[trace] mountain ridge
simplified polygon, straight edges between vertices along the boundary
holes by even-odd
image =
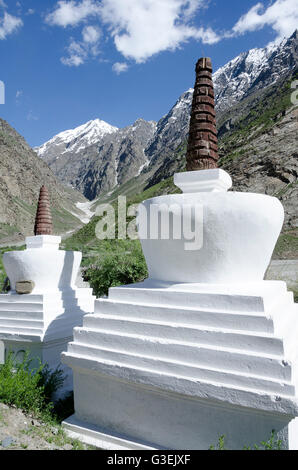
[[[81,150],[77,151],[70,145],[61,152],[61,147],[53,142],[57,136],[35,150],[45,160],[64,184],[68,184],[82,192],[89,199],[93,199],[142,174],[150,179],[153,173],[163,166],[180,145],[184,142],[188,134],[189,121],[193,90],[191,87],[180,96],[170,111],[156,123],[146,121],[142,119],[136,120],[142,123],[137,133],[132,132],[136,123],[123,129],[113,128],[113,131],[102,135],[96,142],[96,136],[91,145],[85,145],[81,138],[75,144]],[[298,29],[290,38],[283,40],[280,44],[268,46],[264,48],[257,48],[242,53],[217,70],[214,74],[214,81],[216,101],[217,119],[221,120],[223,114],[230,108],[258,90],[263,90],[272,85],[282,77],[289,75],[298,63]]]
[[[25,236],[33,235],[34,222],[40,187],[45,184],[50,192],[55,234],[59,234],[79,228],[82,224],[83,212],[76,206],[77,202],[85,202],[83,195],[71,189],[64,188],[44,161],[37,156],[29,146],[23,137],[4,120],[0,118],[0,235],[1,243],[23,241]]]

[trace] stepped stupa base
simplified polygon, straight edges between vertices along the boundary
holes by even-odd
[[[46,294],[37,294],[19,295],[15,293],[0,295],[0,343],[2,343],[2,363],[11,351],[17,361],[22,361],[26,352],[32,360],[32,368],[38,366],[38,358],[44,364],[48,364],[50,369],[54,370],[58,367],[63,370],[66,377],[63,388],[59,390],[57,397],[73,390],[72,377],[72,370],[68,367],[61,364],[61,352],[66,350],[68,342],[73,339],[73,327],[82,324],[84,314],[94,311],[94,298],[92,294],[92,289],[81,288],[62,291],[57,290]]]
[[[207,449],[212,445],[216,445],[220,436],[225,435],[227,449],[240,449],[268,440],[273,429],[285,448],[298,449],[297,398],[297,370],[290,363],[296,356],[298,307],[293,301],[293,295],[287,291],[286,284],[278,281],[264,281],[253,284],[163,284],[148,279],[143,283],[110,289],[109,298],[95,301],[95,314],[84,316],[83,327],[74,328],[74,340],[62,355],[62,362],[74,370],[75,415],[63,423],[67,432],[89,443],[105,449]]]

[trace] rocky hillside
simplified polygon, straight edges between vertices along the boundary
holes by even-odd
[[[285,229],[298,228],[298,213],[297,209],[298,189],[297,181],[298,173],[298,155],[297,146],[298,124],[298,107],[293,106],[291,99],[291,83],[298,78],[298,67],[291,75],[280,79],[275,83],[262,90],[257,90],[238,104],[225,112],[219,113],[218,120],[220,158],[219,165],[231,174],[234,184],[233,189],[239,191],[247,191],[267,194],[277,196],[282,202],[286,210]],[[163,163],[148,177],[145,187],[149,187],[172,176],[176,171],[183,171],[185,167],[186,139],[176,152],[166,158]]]
[[[34,223],[34,219],[40,186],[44,183],[50,191],[55,232],[60,234],[77,228],[82,225],[80,218],[84,215],[76,206],[76,202],[85,202],[85,197],[70,188],[66,190],[56,178],[46,163],[42,161],[19,134],[5,121],[0,119],[0,244],[22,241],[26,235],[32,234]]]
[[[298,30],[296,30],[290,38],[283,40],[280,44],[272,45],[262,49],[256,48],[243,53],[218,70],[214,75],[214,79],[216,98],[217,113],[225,111],[238,102],[249,96],[257,90],[261,90],[275,83],[281,78],[287,76],[291,71],[297,67],[298,61]]]
[[[139,174],[148,161],[144,150],[155,133],[156,123],[139,119],[131,126],[121,129],[113,127],[101,120],[97,119],[75,129],[63,132],[59,134],[36,150],[40,156],[44,159],[62,182],[75,188],[91,200],[101,193],[107,191]]]

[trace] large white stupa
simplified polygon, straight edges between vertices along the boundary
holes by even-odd
[[[284,213],[281,203],[275,198],[259,194],[228,192],[232,183],[228,173],[216,168],[217,148],[211,64],[210,59],[201,59],[197,65],[197,79],[194,93],[188,152],[188,172],[175,175],[175,182],[184,193],[157,197],[146,201],[139,208],[138,223],[143,249],[149,269],[149,278],[141,284],[110,288],[108,299],[100,299],[95,302],[95,314],[85,316],[83,326],[75,328],[73,341],[62,355],[62,361],[74,370],[75,414],[64,422],[68,434],[105,449],[209,449],[224,434],[227,449],[240,449],[268,440],[273,430],[285,449],[298,449],[298,360],[298,308],[284,282],[263,280],[283,223]],[[193,233],[197,245],[191,245],[189,233]]]

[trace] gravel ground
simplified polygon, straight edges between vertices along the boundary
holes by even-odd
[[[63,431],[61,426],[53,426],[42,422],[14,407],[10,407],[0,402],[0,450],[91,450],[91,447],[67,437]]]

